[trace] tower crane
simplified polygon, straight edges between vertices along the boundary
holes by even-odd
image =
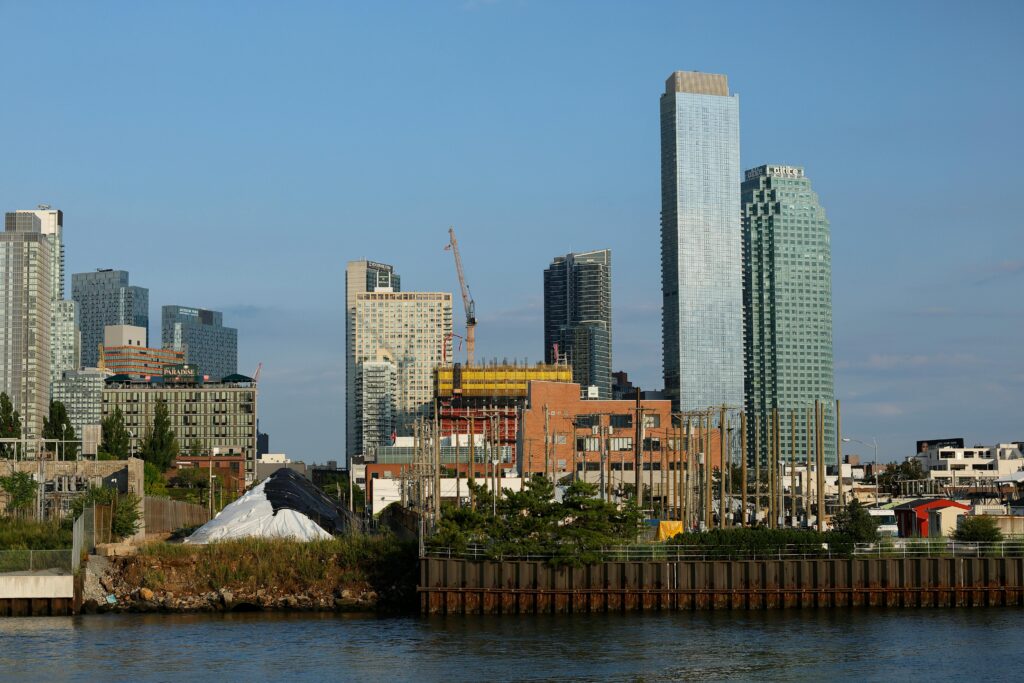
[[[453,252],[455,264],[459,281],[466,317],[466,331],[467,365],[472,365],[474,360],[476,319],[475,312],[475,303],[471,296],[465,277],[454,228],[449,227],[449,244],[444,248]]]

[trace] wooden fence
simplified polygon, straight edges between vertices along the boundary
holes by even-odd
[[[155,496],[145,496],[144,505],[145,528],[147,533],[169,533],[182,528],[198,526],[206,523],[210,518],[208,508],[204,506]]]
[[[1024,557],[991,558],[947,557],[749,560],[713,561],[610,561],[584,567],[554,567],[545,561],[480,561],[468,559],[425,557],[420,559],[420,584],[421,612],[427,614],[571,613],[584,612],[715,609],[750,610],[801,607],[847,607],[854,606],[927,607],[1024,605]]]

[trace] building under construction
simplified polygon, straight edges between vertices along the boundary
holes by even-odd
[[[458,364],[438,367],[435,371],[435,395],[441,436],[446,437],[458,434],[472,434],[496,439],[499,446],[515,449],[521,412],[526,406],[530,381],[572,382],[572,367],[565,364],[548,364],[526,365],[495,363],[466,366]]]

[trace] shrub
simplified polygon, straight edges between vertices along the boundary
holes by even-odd
[[[996,521],[993,517],[985,515],[962,515],[958,521],[958,526],[952,536],[954,540],[969,542],[997,542],[1003,540],[1003,535]]]
[[[855,543],[872,543],[878,540],[877,521],[859,501],[855,499],[850,502],[845,509],[840,510],[835,516],[833,522],[833,530],[838,533],[846,535]]]

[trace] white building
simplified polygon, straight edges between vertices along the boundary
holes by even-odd
[[[414,420],[430,417],[434,391],[434,368],[451,357],[452,331],[452,294],[445,292],[396,292],[378,287],[377,291],[357,294],[352,322],[354,361],[355,367],[385,358],[394,364],[396,374],[393,431],[400,435],[412,434]],[[362,415],[356,415],[354,426],[361,424]]]
[[[945,447],[930,448],[914,456],[920,463],[928,478],[950,485],[966,485],[982,483],[993,483],[998,479],[1024,469],[1024,457],[1019,443],[1003,443],[990,447],[978,446],[961,448]]]

